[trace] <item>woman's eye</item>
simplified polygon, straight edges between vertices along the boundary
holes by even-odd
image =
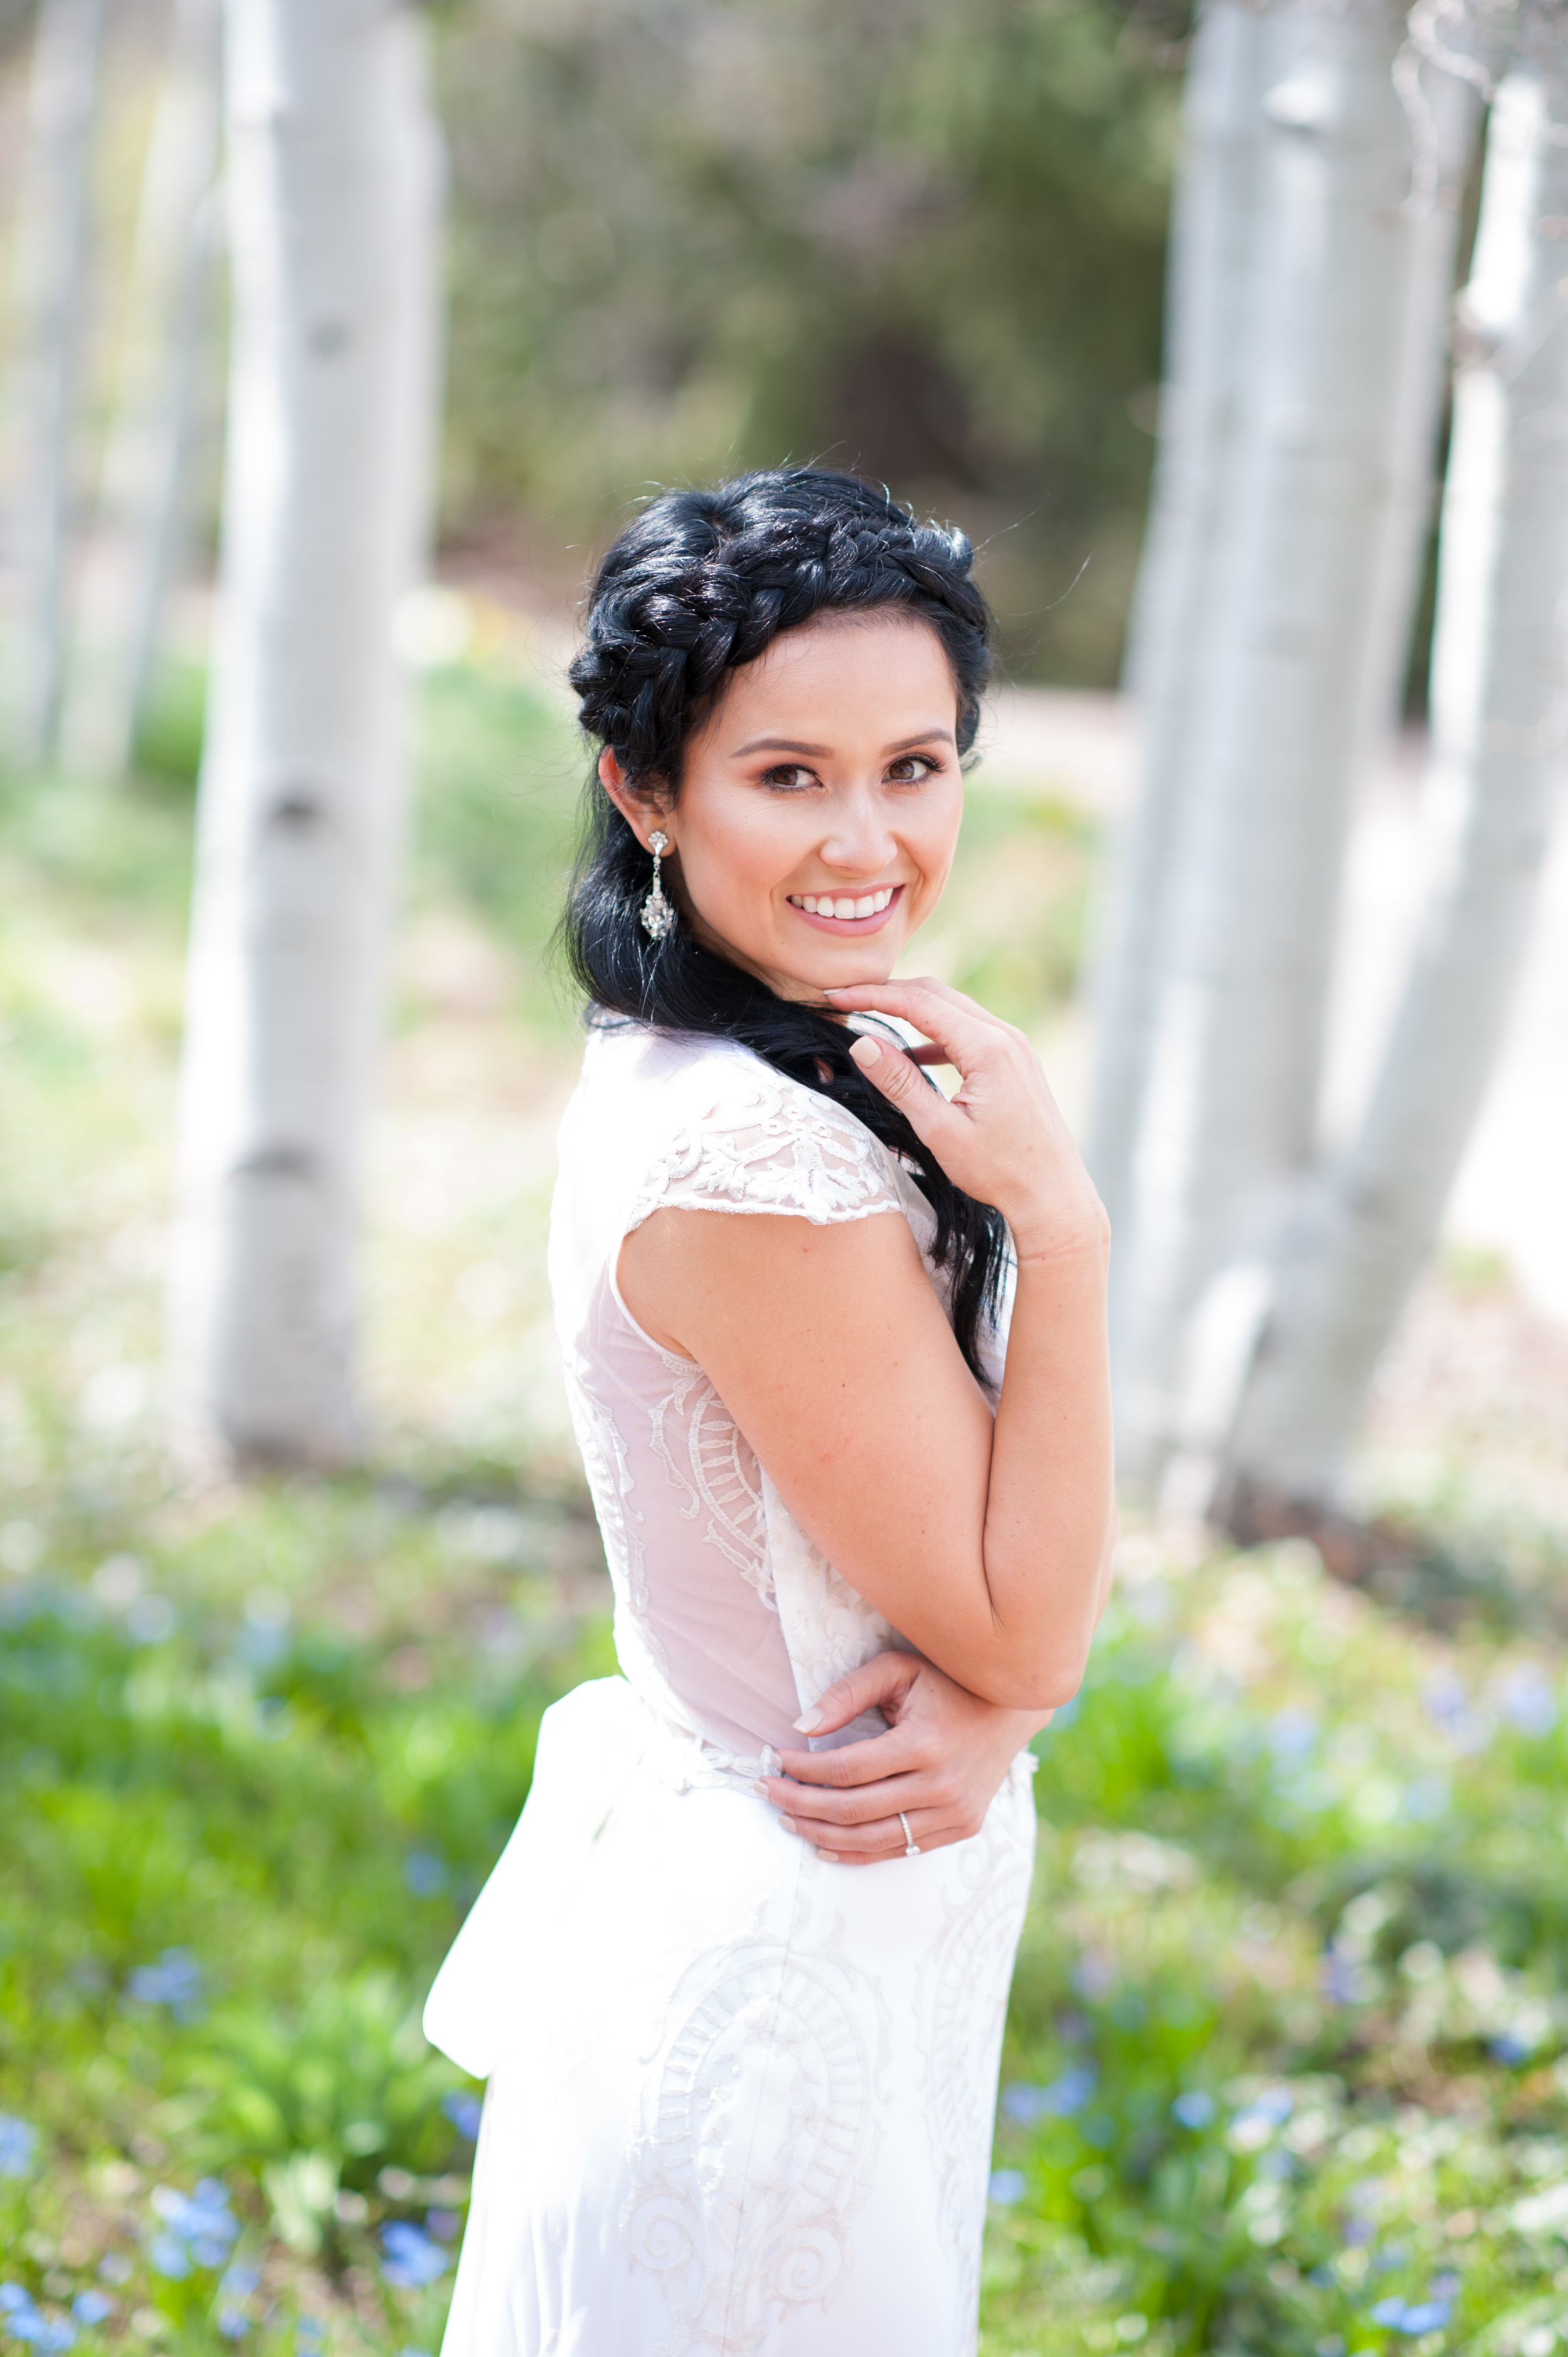
[[[816,783],[814,772],[800,765],[787,764],[778,766],[765,772],[762,780],[765,785],[789,791],[800,791]]]
[[[896,782],[922,782],[939,770],[940,764],[932,758],[920,755],[911,755],[901,758],[891,765],[888,775],[890,780]]]

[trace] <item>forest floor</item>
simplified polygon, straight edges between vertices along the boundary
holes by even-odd
[[[107,796],[58,780],[0,791],[0,2332],[24,2347],[388,2356],[436,2348],[467,2188],[477,2092],[423,2045],[416,2021],[428,1979],[525,1796],[539,1716],[555,1693],[610,1666],[603,1569],[562,1409],[540,1256],[557,1115],[572,1080],[575,1029],[542,964],[581,757],[549,701],[483,644],[424,681],[418,839],[371,1168],[364,1290],[367,1461],[343,1479],[234,1486],[180,1469],[163,1444],[160,1328],[189,827],[190,716],[172,689],[136,790]],[[1409,1542],[1363,1592],[1334,1582],[1300,1542],[1240,1555],[1195,1535],[1133,1528],[1085,1692],[1040,1741],[1041,1865],[1009,2021],[985,2276],[985,2357],[1140,2349],[1165,2357],[1347,2357],[1394,2348],[1540,2357],[1568,2342],[1568,1675],[1567,1341],[1524,1305],[1495,1255],[1452,1251],[1421,1293],[1389,1361],[1358,1476],[1363,1495]],[[1056,1045],[1067,1039],[1094,825],[1048,782],[981,775],[954,891],[924,956]]]

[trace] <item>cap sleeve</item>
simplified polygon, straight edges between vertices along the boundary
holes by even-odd
[[[641,1224],[656,1209],[674,1208],[802,1216],[817,1225],[904,1211],[890,1154],[852,1114],[747,1057],[746,1068],[715,1075],[667,1133],[635,1197],[627,1232]]]

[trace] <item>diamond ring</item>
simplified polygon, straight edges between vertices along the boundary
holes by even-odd
[[[914,1841],[908,1819],[904,1812],[900,1811],[897,1813],[905,1835],[906,1846],[905,1852],[906,1857],[915,1857],[921,1854],[918,1845]]]

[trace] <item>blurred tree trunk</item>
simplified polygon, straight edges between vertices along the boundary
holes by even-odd
[[[211,195],[218,157],[221,108],[220,61],[221,0],[177,0],[143,178],[127,326],[114,410],[107,437],[95,533],[99,561],[82,600],[64,733],[71,766],[112,777],[127,770],[152,667],[177,536],[192,375],[211,259]]]
[[[40,0],[30,74],[27,136],[16,230],[15,341],[21,388],[22,425],[15,494],[21,608],[16,651],[16,736],[22,759],[41,763],[53,759],[58,747],[69,645],[76,392],[84,310],[90,192],[90,156],[103,0]]]
[[[1114,1231],[1120,1231],[1131,1188],[1131,1164],[1150,1041],[1159,919],[1174,847],[1197,629],[1203,612],[1221,492],[1238,427],[1237,398],[1262,141],[1262,19],[1251,0],[1208,0],[1197,20],[1184,93],[1182,160],[1173,198],[1165,361],[1150,518],[1130,630],[1124,684],[1137,705],[1145,751],[1137,824],[1129,830],[1111,877],[1096,991],[1100,1040],[1090,1162]]]
[[[224,523],[223,603],[201,792],[181,1114],[182,1191],[173,1300],[177,1383],[185,1422],[242,1459],[330,1463],[351,1456],[360,1435],[352,1365],[357,1168],[400,823],[399,696],[392,640],[394,611],[419,563],[426,511],[437,346],[436,241],[441,153],[425,97],[423,32],[413,10],[373,0],[230,0],[226,27],[233,343]]]
[[[1429,474],[1442,369],[1442,325],[1454,257],[1452,168],[1444,203],[1410,204],[1417,156],[1395,72],[1406,63],[1404,11],[1391,0],[1358,0],[1329,13],[1305,0],[1285,0],[1262,12],[1262,146],[1235,397],[1240,420],[1211,523],[1214,545],[1193,613],[1181,613],[1179,737],[1148,746],[1146,776],[1172,770],[1141,830],[1157,831],[1163,885],[1139,952],[1146,965],[1141,1084],[1126,1156],[1117,1324],[1124,1466],[1136,1480],[1157,1486],[1175,1453],[1201,1467],[1214,1419],[1226,1420],[1264,1312],[1277,1223],[1314,1151],[1326,1010],[1350,800],[1370,719],[1394,705],[1424,511],[1408,486]],[[1172,714],[1155,705],[1150,728],[1169,731]]]
[[[1441,529],[1438,613],[1433,670],[1434,751],[1426,797],[1433,853],[1423,931],[1360,1132],[1309,1205],[1284,1265],[1281,1302],[1252,1373],[1230,1451],[1232,1513],[1266,1521],[1268,1501],[1330,1499],[1380,1356],[1433,1242],[1503,1033],[1562,785],[1568,718],[1568,305],[1560,238],[1568,212],[1568,149],[1551,107],[1568,73],[1568,19],[1560,11],[1537,22],[1530,59],[1509,72],[1493,102],[1474,271],[1460,307],[1453,436]]]

